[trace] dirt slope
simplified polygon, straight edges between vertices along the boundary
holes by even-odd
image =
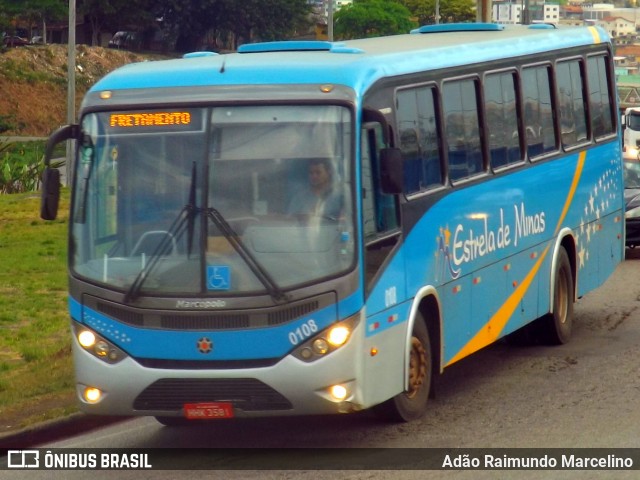
[[[0,51],[0,126],[3,121],[14,127],[0,135],[35,136],[47,136],[56,128],[66,122],[67,88],[67,45],[47,45],[15,48]],[[76,55],[76,109],[80,107],[81,100],[86,90],[104,75],[120,66],[130,63],[162,58],[156,55],[147,55],[124,51],[78,45]]]

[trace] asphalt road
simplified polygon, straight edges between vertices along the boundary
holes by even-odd
[[[574,334],[571,343],[559,347],[537,346],[521,347],[500,343],[486,349],[452,366],[437,381],[437,396],[431,403],[431,410],[422,420],[407,424],[385,424],[368,412],[347,416],[264,419],[225,423],[213,422],[186,429],[163,427],[151,418],[135,419],[42,445],[47,448],[206,448],[213,453],[222,448],[338,448],[348,452],[358,448],[498,448],[509,447],[532,448],[640,448],[640,355],[640,254],[639,250],[627,250],[627,259],[603,287],[577,302],[575,312]],[[350,470],[316,472],[293,470],[182,471],[90,472],[92,479],[111,478],[126,479],[215,478],[284,479],[313,478],[376,479],[380,478],[541,479],[639,478],[640,472],[604,471],[424,471],[409,464],[396,471]],[[70,478],[86,478],[88,472],[0,472],[0,478]],[[240,464],[251,465],[251,455],[240,452]],[[291,465],[282,453],[276,453],[284,465]]]

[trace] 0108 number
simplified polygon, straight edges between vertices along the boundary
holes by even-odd
[[[297,345],[311,336],[318,331],[318,327],[315,320],[311,319],[296,328],[294,331],[289,332],[288,336],[289,340],[292,345]]]

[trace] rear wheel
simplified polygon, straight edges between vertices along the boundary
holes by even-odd
[[[432,358],[432,349],[428,331],[422,317],[417,317],[415,323],[411,337],[410,352],[408,390],[399,394],[374,408],[377,414],[389,420],[401,422],[408,422],[422,417],[426,411],[431,385],[433,367]]]
[[[540,325],[543,337],[548,343],[557,345],[567,343],[570,339],[572,331],[573,317],[574,290],[573,273],[570,261],[567,252],[562,247],[558,253],[554,278],[553,301],[553,312],[548,314],[541,318]]]

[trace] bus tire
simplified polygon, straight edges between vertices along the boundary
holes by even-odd
[[[573,317],[574,290],[573,273],[570,261],[567,252],[563,247],[559,249],[554,276],[553,303],[553,312],[546,315],[541,319],[541,323],[543,339],[549,344],[558,345],[567,343],[570,339],[572,331]]]
[[[427,402],[430,396],[432,380],[433,364],[432,348],[428,330],[421,316],[417,316],[411,337],[408,391],[403,392],[375,407],[374,411],[382,418],[396,422],[407,422],[418,419],[424,415],[427,409]]]

